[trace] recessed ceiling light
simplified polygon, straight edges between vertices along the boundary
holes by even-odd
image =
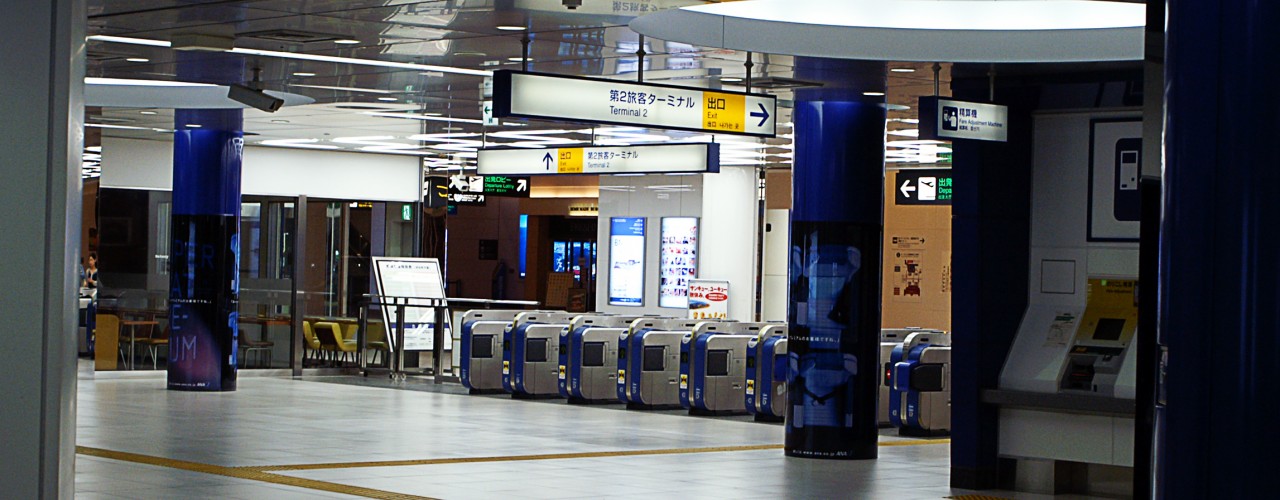
[[[396,101],[397,99],[393,97],[378,97],[377,100],[382,101],[388,101],[386,102]]]
[[[131,58],[126,58],[127,63],[128,62],[141,63],[145,63],[151,61],[147,58],[133,57]]]
[[[880,96],[884,96],[885,94],[884,92],[872,91],[867,91],[862,93],[865,96],[873,96],[871,97]]]
[[[524,26],[508,25],[501,25],[496,27],[498,30],[509,31],[523,31],[527,29]]]
[[[357,44],[361,42],[359,40],[351,39],[337,39],[339,40],[334,40],[333,43],[338,44]]]
[[[891,68],[890,70],[891,72],[904,73],[912,73],[916,71],[915,69],[911,68]]]
[[[293,76],[303,77],[307,77],[316,76],[316,74],[311,72],[295,72],[294,71]]]
[[[155,111],[140,111],[140,114],[145,115],[156,115],[159,114]]]

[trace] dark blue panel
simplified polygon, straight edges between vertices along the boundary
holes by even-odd
[[[1165,164],[1165,187],[1160,270],[1160,341],[1169,348],[1164,392],[1167,398],[1157,442],[1157,464],[1164,468],[1160,492],[1164,498],[1261,498],[1274,496],[1275,451],[1280,442],[1275,420],[1280,411],[1280,362],[1280,238],[1275,229],[1280,222],[1280,174],[1273,162],[1280,96],[1273,87],[1280,76],[1280,29],[1280,2],[1201,2],[1170,0],[1167,5]]]
[[[201,129],[178,130],[175,134],[174,150],[173,213],[189,215],[221,215],[238,217],[240,205],[240,183],[243,140],[241,131]],[[192,113],[188,111],[178,111],[179,115]]]

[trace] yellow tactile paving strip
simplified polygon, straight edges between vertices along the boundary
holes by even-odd
[[[228,467],[83,446],[77,446],[77,453],[83,455],[210,474],[378,499],[402,500],[431,498],[278,474],[273,472],[312,470],[365,468],[518,461],[600,458],[634,456],[732,452],[783,449],[781,444],[662,449],[500,456],[332,463]],[[950,444],[950,439],[883,441],[878,446],[904,446]],[[984,498],[965,496],[965,500],[980,500]]]

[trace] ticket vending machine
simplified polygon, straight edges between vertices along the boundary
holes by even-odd
[[[904,340],[909,334],[922,331],[941,334],[946,332],[938,330],[915,327],[881,329],[881,340],[880,359],[884,369],[880,372],[878,421],[880,426],[885,427],[892,426],[890,415],[890,394],[892,386],[890,381],[893,363],[891,358],[894,348],[902,345]]]
[[[509,393],[514,393],[513,376],[514,372],[516,336],[518,336],[524,341],[525,333],[530,326],[540,324],[554,324],[562,327],[568,324],[577,313],[570,313],[559,311],[530,311],[519,314],[505,330],[501,339],[502,353],[502,391]],[[554,331],[558,339],[559,330]],[[526,352],[522,345],[521,353]]]
[[[888,375],[891,384],[890,403],[890,420],[902,435],[942,435],[950,431],[951,399],[950,366],[951,356],[951,336],[947,334],[921,331],[909,334],[901,346],[895,348],[891,356],[892,370]]]
[[[634,408],[646,409],[654,403],[641,403],[637,401],[641,386],[641,382],[646,376],[645,366],[652,368],[659,365],[659,360],[663,358],[659,351],[656,337],[650,339],[651,348],[646,352],[644,336],[647,332],[658,331],[690,331],[697,324],[696,320],[665,318],[652,318],[645,317],[634,320],[626,332],[619,334],[617,366],[617,399],[631,408],[632,403],[638,403]],[[678,340],[673,355],[678,357]],[[646,359],[652,362],[646,365]]]
[[[481,309],[465,312],[462,319],[460,350],[460,366],[459,375],[461,383],[473,394],[502,392],[501,376],[502,372],[501,345],[504,332],[517,315],[527,311],[519,310],[485,310]]]
[[[744,403],[748,413],[753,414],[756,421],[783,422],[785,415],[786,396],[787,344],[787,324],[765,326],[757,336],[748,343]]]
[[[583,315],[576,318],[562,334],[560,344],[560,364],[558,368],[558,388],[561,396],[567,398],[570,403],[592,403],[617,402],[616,391],[617,380],[616,362],[619,337],[637,317],[632,316]]]
[[[682,340],[680,359],[680,405],[695,414],[720,413],[745,413],[746,357],[747,343],[758,335],[761,329],[770,324],[764,323],[744,323],[725,321],[701,323]],[[732,334],[732,338],[718,338]]]

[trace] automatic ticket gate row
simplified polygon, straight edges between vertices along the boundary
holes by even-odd
[[[624,334],[638,318],[634,316],[582,315],[574,319],[568,328],[561,330],[558,375],[558,391],[560,396],[568,399],[570,403],[617,402],[617,377],[616,364],[619,348],[619,337]]]
[[[617,399],[634,409],[680,408],[679,389],[680,347],[682,338],[705,320],[650,318],[641,318],[632,323],[627,331],[620,334],[617,367]]]
[[[746,411],[755,416],[756,421],[783,421],[787,402],[787,325],[779,324],[764,326],[756,337],[748,342],[744,402]]]
[[[500,353],[508,328],[518,315],[529,312],[522,310],[472,310],[465,313],[462,320],[461,332],[459,376],[462,384],[473,393],[502,393],[502,358]]]
[[[746,373],[748,344],[759,336],[761,330],[770,325],[766,323],[708,322],[698,325],[682,339],[680,359],[680,404],[692,414],[734,414],[747,412],[745,405]]]
[[[885,385],[890,387],[889,406],[891,423],[905,435],[929,435],[946,433],[950,430],[951,402],[950,366],[951,358],[951,335],[933,331],[920,331],[909,334],[901,345],[893,349],[885,375]]]

